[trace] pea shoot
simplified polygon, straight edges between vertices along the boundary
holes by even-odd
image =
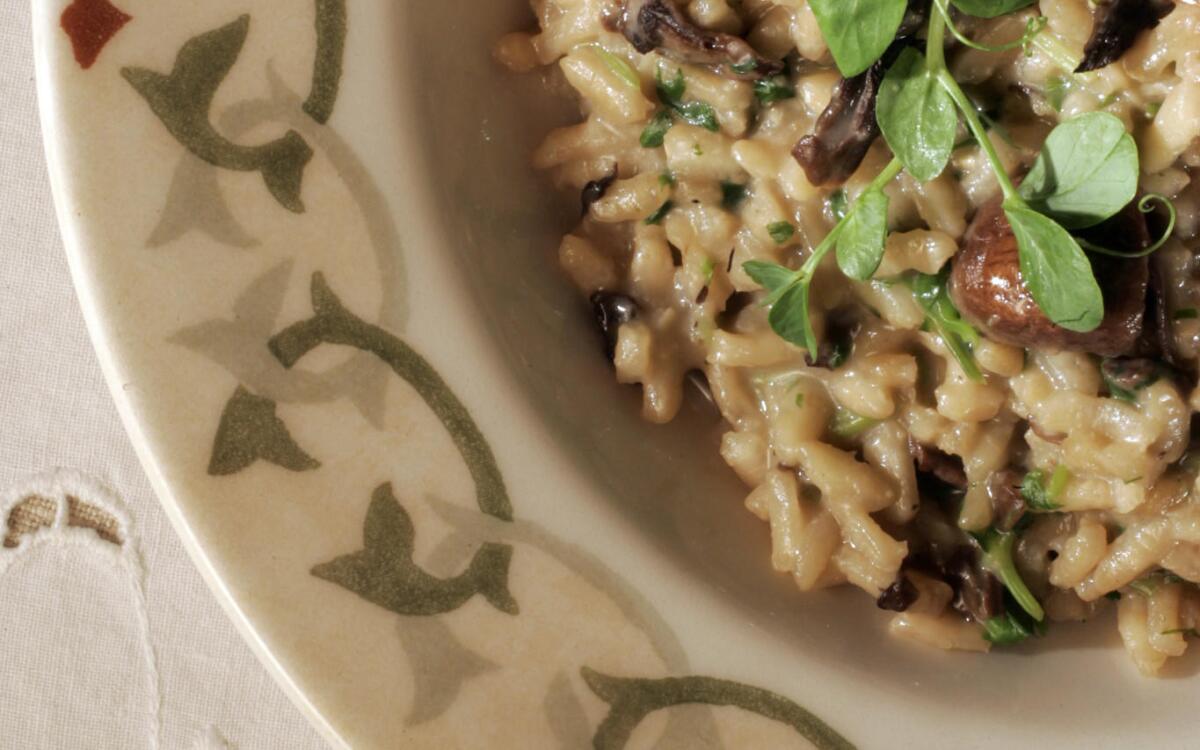
[[[830,200],[836,224],[796,271],[758,260],[744,264],[745,271],[768,291],[769,321],[777,334],[815,354],[817,341],[808,313],[809,289],[818,264],[833,249],[843,273],[854,280],[868,280],[878,268],[886,242],[888,199],[883,189],[903,170],[920,182],[932,181],[946,169],[962,122],[994,172],[1003,196],[1002,208],[1016,240],[1021,277],[1039,307],[1054,324],[1074,332],[1095,330],[1104,319],[1104,300],[1086,251],[1132,257],[1157,251],[1173,232],[1175,210],[1164,196],[1148,195],[1137,204],[1144,213],[1161,203],[1171,217],[1166,233],[1150,247],[1137,254],[1119,254],[1071,234],[1102,223],[1124,209],[1136,196],[1139,173],[1137,146],[1118,117],[1102,112],[1083,114],[1060,123],[1048,137],[1030,172],[1018,187],[1006,171],[978,109],[951,74],[945,59],[946,31],[976,50],[999,51],[1032,44],[1052,48],[1057,42],[1044,33],[1045,18],[1031,17],[1021,38],[993,47],[970,42],[953,26],[949,6],[975,17],[994,18],[1032,6],[1035,0],[936,0],[928,22],[924,55],[912,46],[901,51],[885,73],[876,102],[876,121],[895,158],[864,191],[844,207]],[[862,73],[879,60],[894,41],[907,7],[907,0],[810,0],[810,5],[838,68],[846,78]],[[926,326],[939,334],[969,377],[982,378],[969,352],[979,335],[960,319],[947,296],[933,290],[938,286],[924,279],[925,298],[917,295],[928,316]]]

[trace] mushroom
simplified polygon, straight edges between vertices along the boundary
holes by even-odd
[[[801,138],[791,153],[804,169],[809,182],[814,185],[841,184],[855,172],[880,132],[875,115],[876,98],[886,70],[923,25],[929,9],[929,0],[910,0],[907,12],[897,34],[897,39],[882,57],[863,73],[841,81],[836,85],[829,103],[818,118],[814,132]]]
[[[886,69],[881,59],[861,74],[841,81],[836,85],[830,102],[818,118],[814,132],[801,138],[792,151],[792,155],[803,168],[810,183],[816,186],[843,183],[858,168],[870,147],[880,133],[875,114],[876,97]]]
[[[998,197],[981,207],[967,232],[962,248],[952,261],[950,295],[963,317],[996,341],[1027,348],[1063,349],[1089,352],[1105,356],[1119,356],[1134,349],[1142,333],[1149,275],[1147,258],[1118,258],[1093,254],[1090,259],[1105,302],[1105,315],[1099,327],[1089,332],[1072,332],[1053,323],[1038,306],[1020,275],[1017,243]],[[1151,243],[1144,216],[1133,202],[1120,213],[1084,234],[1114,251],[1132,253],[1146,248]]]
[[[637,302],[627,295],[597,290],[590,298],[598,327],[604,338],[605,352],[611,361],[614,357],[619,335],[620,326],[629,322],[638,316],[639,308]]]
[[[1104,67],[1119,59],[1133,44],[1140,33],[1157,27],[1160,21],[1174,10],[1174,0],[1110,0],[1096,5],[1093,29],[1091,36],[1085,46],[1083,60],[1074,72],[1079,73],[1091,71]]]
[[[968,484],[963,463],[961,458],[946,453],[934,447],[925,445],[909,436],[909,450],[918,471],[931,475],[947,485],[960,490],[966,489]]]
[[[616,25],[638,52],[644,54],[656,49],[665,55],[685,63],[711,66],[721,74],[736,79],[751,80],[777,74],[783,70],[782,63],[764,58],[745,39],[729,34],[700,28],[689,20],[674,0],[627,0],[616,20]]]

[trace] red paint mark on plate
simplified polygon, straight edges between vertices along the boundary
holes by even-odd
[[[90,68],[95,62],[103,48],[132,17],[115,7],[107,0],[75,0],[63,12],[59,22],[71,41],[76,61],[84,69]]]

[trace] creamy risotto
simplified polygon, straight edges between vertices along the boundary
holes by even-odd
[[[845,584],[859,587],[889,613],[892,634],[940,648],[985,651],[1041,635],[1054,622],[1087,620],[1113,607],[1123,642],[1140,671],[1151,675],[1186,649],[1200,622],[1200,452],[1191,445],[1200,339],[1200,60],[1200,6],[1184,0],[912,0],[532,0],[539,28],[499,39],[494,55],[514,72],[544,71],[550,89],[578,93],[583,121],[549,133],[532,158],[559,186],[580,193],[583,219],[558,247],[558,261],[593,307],[619,382],[640,386],[645,419],[661,423],[673,419],[688,388],[711,401],[727,421],[720,454],[750,489],[744,505],[770,527],[772,565],[804,591]]]

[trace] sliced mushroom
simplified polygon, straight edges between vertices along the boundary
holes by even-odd
[[[882,592],[877,600],[877,606],[881,609],[899,612],[905,611],[919,598],[919,590],[909,581],[902,571],[897,580]]]
[[[962,316],[994,340],[1018,346],[1091,352],[1105,356],[1116,356],[1132,351],[1142,333],[1149,272],[1146,258],[1123,259],[1097,255],[1091,256],[1092,267],[1104,297],[1105,315],[1098,329],[1084,333],[1070,331],[1053,323],[1037,305],[1020,275],[1017,243],[998,197],[981,208],[967,232],[963,247],[954,258],[951,276],[951,295]],[[1129,253],[1144,249],[1150,242],[1144,215],[1132,204],[1116,216],[1087,232],[1085,236],[1115,251]]]
[[[589,181],[581,191],[582,216],[587,216],[591,205],[602,199],[618,176],[618,166],[615,162],[610,172],[596,180]]]
[[[722,75],[743,80],[760,78],[782,72],[782,63],[764,58],[747,42],[738,36],[704,29],[693,24],[674,0],[627,0],[616,21],[617,27],[637,50],[644,54],[656,49],[667,56],[685,63],[711,66]]]
[[[1134,43],[1140,33],[1157,27],[1160,21],[1174,10],[1175,4],[1172,0],[1110,0],[1096,5],[1093,29],[1091,36],[1085,46],[1083,60],[1074,72],[1079,73],[1091,71],[1104,67],[1119,59]]]
[[[969,486],[961,458],[946,453],[934,447],[925,445],[910,437],[909,442],[909,450],[916,464],[917,470],[933,476],[945,484],[958,489],[965,489]]]
[[[840,81],[835,88],[830,102],[818,119],[814,132],[801,138],[791,153],[803,168],[810,183],[816,186],[844,183],[858,167],[880,132],[875,116],[875,105],[878,89],[885,73],[883,61],[878,61],[858,76]]]
[[[896,40],[882,58],[861,74],[848,79],[842,79],[836,86],[830,101],[818,119],[814,132],[801,138],[792,151],[794,157],[804,169],[809,182],[816,186],[843,183],[856,171],[870,147],[880,133],[875,116],[875,105],[879,87],[887,69],[905,46],[911,42],[910,37],[923,27],[930,5],[928,0],[910,0],[907,12],[898,32]]]
[[[598,326],[604,338],[606,354],[611,361],[614,357],[618,339],[620,326],[631,321],[636,318],[639,311],[636,301],[626,295],[601,291],[596,291],[590,299]]]

